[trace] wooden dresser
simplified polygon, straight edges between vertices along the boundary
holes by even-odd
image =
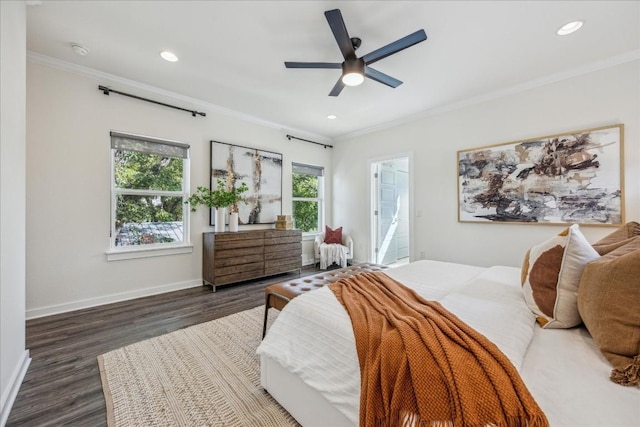
[[[203,234],[203,284],[213,286],[214,293],[217,286],[228,284],[301,269],[302,263],[301,230],[270,230],[255,230],[217,233],[211,232]]]

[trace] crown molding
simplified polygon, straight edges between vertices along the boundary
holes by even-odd
[[[329,143],[333,140],[324,135],[315,134],[301,129],[290,128],[278,123],[270,121],[254,116],[202,100],[183,95],[154,86],[132,80],[84,66],[72,63],[37,53],[28,50],[27,55],[27,60],[33,63],[68,72],[74,73],[103,83],[115,84],[157,95],[177,101],[183,102],[196,108],[206,110],[252,123],[281,131],[283,134],[292,133]]]
[[[631,62],[640,60],[640,50],[634,50],[599,61],[565,71],[553,74],[521,84],[502,89],[449,104],[433,108],[394,120],[386,122],[370,127],[338,136],[333,138],[335,142],[343,141],[367,134],[395,127],[400,125],[417,121],[429,117],[435,116],[474,105],[520,93],[535,88],[555,83],[616,66]]]
[[[106,81],[183,102],[193,106],[245,121],[281,131],[283,135],[289,133],[295,133],[302,136],[328,143],[344,141],[371,133],[384,130],[430,117],[435,116],[474,105],[520,93],[525,91],[627,63],[640,60],[640,50],[635,50],[569,70],[553,74],[527,82],[449,104],[429,109],[394,120],[331,138],[324,135],[315,134],[301,129],[290,128],[278,123],[267,120],[205,101],[183,95],[160,88],[93,69],[29,51],[27,53],[27,60],[34,63],[77,74],[99,81]]]

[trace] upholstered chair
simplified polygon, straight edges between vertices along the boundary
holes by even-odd
[[[325,239],[325,233],[321,231],[316,237],[314,243],[314,264],[319,267],[322,263],[321,262],[321,245],[325,245],[324,241]],[[353,260],[353,241],[351,237],[348,233],[342,232],[342,245],[347,248],[347,260]]]

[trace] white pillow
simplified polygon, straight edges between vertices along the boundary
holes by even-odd
[[[583,270],[587,263],[600,257],[580,231],[579,226],[575,224],[548,240],[532,247],[525,256],[522,269],[523,293],[526,302],[533,313],[537,315],[537,321],[544,328],[569,328],[579,325],[581,321],[577,305],[577,297],[578,289]]]

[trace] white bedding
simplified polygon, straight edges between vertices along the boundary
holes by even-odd
[[[496,344],[520,372],[526,384],[546,414],[552,426],[576,427],[585,425],[618,426],[640,426],[640,394],[637,389],[628,389],[608,381],[609,366],[601,356],[584,329],[560,330],[543,330],[536,326],[534,316],[526,306],[520,288],[520,269],[498,266],[487,268],[433,261],[420,261],[393,269],[385,270],[386,274],[414,289],[423,297],[437,301]],[[360,375],[354,338],[349,316],[328,287],[298,296],[283,310],[258,349],[259,354],[277,362],[288,371],[298,376],[306,385],[315,390],[356,426],[358,424],[360,383]],[[597,414],[589,414],[597,407]],[[599,390],[608,392],[604,396]]]
[[[267,354],[288,370],[298,375],[308,385],[317,390],[349,419],[357,423],[359,410],[360,375],[353,333],[348,315],[331,290],[326,287],[302,295],[290,302],[271,328],[267,336],[258,349],[259,354]],[[438,301],[468,324],[492,340],[510,359],[516,367],[520,367],[527,347],[533,335],[534,317],[524,302],[519,291],[509,285],[508,267],[495,267],[488,269],[429,261],[424,261],[401,268],[386,270],[388,275],[413,288],[423,297]],[[486,282],[494,282],[496,286],[488,287],[481,285]]]

